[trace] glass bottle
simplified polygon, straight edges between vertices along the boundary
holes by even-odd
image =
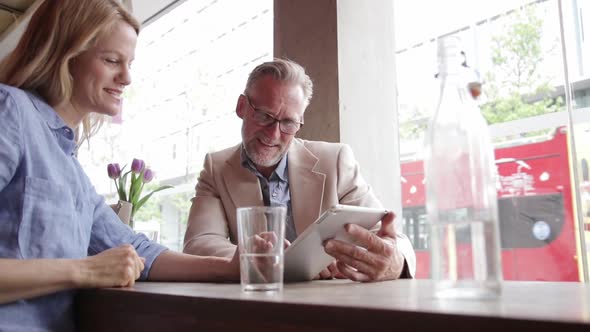
[[[436,296],[442,298],[478,298],[495,297],[500,294],[502,275],[497,201],[495,160],[488,127],[468,90],[465,78],[459,37],[449,36],[438,40],[438,51],[440,90],[440,98],[436,112],[430,122],[426,138],[424,158],[427,218],[430,227],[431,277],[436,281]]]

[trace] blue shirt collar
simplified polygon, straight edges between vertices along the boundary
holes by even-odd
[[[34,105],[37,109],[42,117],[51,129],[59,129],[65,127],[69,127],[65,122],[57,113],[40,95],[33,91],[27,91],[27,93],[31,99]]]
[[[58,140],[59,144],[66,153],[70,154],[74,154],[77,147],[75,141],[75,137],[74,130],[68,126],[65,122],[57,113],[39,94],[34,91],[26,91],[36,109],[43,120],[47,123],[48,127],[58,135]]]
[[[288,181],[287,170],[287,164],[288,164],[287,160],[288,158],[286,153],[285,155],[281,160],[271,175],[271,179],[276,173],[280,180],[284,181]],[[244,148],[243,143],[240,148],[241,165],[255,174],[262,176],[257,170],[255,165],[247,155]]]

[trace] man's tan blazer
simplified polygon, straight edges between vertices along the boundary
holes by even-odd
[[[236,207],[263,206],[263,198],[258,178],[241,164],[241,143],[236,146],[214,153],[207,154],[196,188],[196,194],[192,202],[184,244],[184,252],[192,254],[230,257],[235,253],[237,238]],[[349,146],[339,143],[332,143],[294,139],[288,151],[288,177],[293,219],[297,234],[301,234],[305,228],[314,222],[322,212],[337,204],[341,204],[381,208],[381,204],[362,177],[357,163]],[[403,234],[398,234],[397,245],[405,256],[409,274],[414,276],[415,266],[415,254],[407,237]]]

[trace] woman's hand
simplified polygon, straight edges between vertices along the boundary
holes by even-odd
[[[96,255],[85,258],[80,261],[78,272],[75,280],[77,287],[82,288],[119,287],[126,287],[133,286],[135,282],[139,277],[141,272],[144,268],[145,258],[139,256],[132,245],[123,245],[122,246],[106,250]]]

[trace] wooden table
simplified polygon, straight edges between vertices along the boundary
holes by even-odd
[[[341,280],[287,284],[281,293],[241,292],[239,284],[141,282],[130,288],[118,288],[82,291],[77,298],[77,320],[80,331],[228,331],[365,331],[369,330],[390,331],[468,331],[472,332],[543,331],[559,332],[572,331],[590,332],[590,285],[577,283],[537,282],[505,282],[503,294],[499,299],[483,301],[467,300],[440,300],[433,297],[433,283],[429,280],[403,280],[373,283],[358,283]]]

